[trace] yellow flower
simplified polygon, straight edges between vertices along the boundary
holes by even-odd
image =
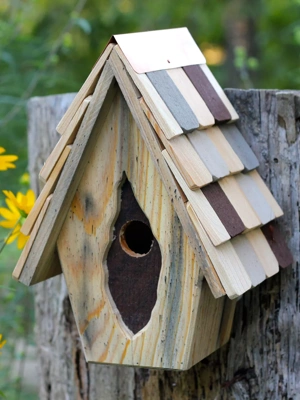
[[[33,206],[35,201],[35,196],[33,190],[28,190],[25,195],[19,192],[18,192],[16,196],[10,191],[3,190],[6,197],[7,208],[1,207],[0,210],[0,215],[5,219],[0,222],[0,226],[12,230],[9,236],[7,237],[6,242],[8,244],[12,243],[16,239],[18,239],[17,246],[20,250],[24,247],[29,237],[21,233],[20,229],[26,218]]]
[[[2,334],[0,334],[0,349],[4,347],[3,346],[6,344],[6,340],[2,340]]]
[[[5,153],[6,150],[2,147],[0,147],[0,167],[0,171],[5,171],[10,168],[16,168],[16,166],[12,163],[18,159],[18,156],[14,155],[1,155],[1,154]]]

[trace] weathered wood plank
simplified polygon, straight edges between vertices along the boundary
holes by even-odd
[[[231,237],[236,236],[240,234],[245,230],[245,226],[234,208],[221,188],[218,183],[212,183],[201,189],[203,193],[213,208],[223,224],[225,228]]]
[[[260,262],[259,258],[245,235],[241,235],[236,237],[231,240],[232,245],[236,252],[243,265],[249,276],[254,287],[263,282],[266,278],[265,272],[263,267]]]
[[[217,272],[220,279],[229,298],[233,299],[241,295],[251,288],[251,281],[244,267],[234,249],[230,240],[216,247],[212,244],[194,209],[190,203],[187,203],[187,209],[190,217],[195,227],[208,254],[212,261],[214,267]]]
[[[220,98],[218,94],[208,78],[199,65],[190,65],[183,68],[185,72],[201,96],[217,122],[223,122],[228,121],[232,118],[228,110]]]
[[[211,182],[212,182],[212,176],[206,167],[185,135],[181,135],[176,137],[171,140],[168,140],[163,133],[143,98],[141,98],[140,101],[141,106],[159,138],[171,156],[180,172],[184,178],[188,186],[192,189],[204,186]]]
[[[151,83],[149,79],[146,74],[137,74],[133,69],[119,47],[120,46],[115,46],[115,50],[121,60],[134,83],[144,98],[146,103],[152,112],[154,117],[157,121],[160,127],[168,139],[170,139],[183,133],[181,128],[166,105],[157,92]]]
[[[29,238],[19,258],[16,266],[15,267],[12,275],[14,279],[18,280],[22,272],[25,263],[32,246],[40,227],[42,221],[50,203],[51,199],[53,195],[51,194],[46,200],[42,207],[41,211],[39,213],[36,221],[34,225]]]
[[[58,181],[60,175],[68,157],[71,151],[72,146],[68,145],[63,151],[52,172],[48,180],[42,190],[33,207],[21,228],[21,232],[25,235],[30,235],[32,230],[33,229],[39,214],[41,211],[46,201],[50,194],[52,194]]]
[[[259,174],[256,170],[252,170],[254,171],[250,171],[248,175],[252,178],[258,187],[265,198],[272,209],[275,216],[277,218],[281,217],[283,215],[283,211],[282,210],[275,199],[266,185]]]
[[[230,173],[233,174],[240,172],[245,168],[243,164],[226,139],[218,126],[215,126],[205,130],[205,132],[209,137],[214,144],[222,158],[225,162]]]
[[[149,79],[156,90],[180,126],[183,132],[190,132],[198,128],[199,124],[198,119],[181,93],[171,78],[165,70],[160,71],[150,72],[146,74]]]
[[[214,88],[220,98],[226,107],[229,112],[231,116],[231,121],[229,122],[233,122],[239,119],[239,117],[236,111],[220,85],[216,79],[207,65],[208,64],[201,64],[200,67]]]
[[[87,108],[91,100],[91,96],[88,96],[82,103],[72,119],[69,125],[63,134],[43,166],[39,174],[39,178],[41,183],[45,184],[59,159],[61,156],[66,146],[73,143],[81,123]]]
[[[249,171],[258,168],[259,164],[257,157],[255,155],[237,127],[233,124],[225,125],[224,124],[219,126],[226,139],[243,164],[246,171]]]
[[[259,218],[263,225],[274,219],[275,217],[274,213],[271,207],[256,184],[251,178],[248,174],[241,173],[234,176],[237,181],[244,194],[247,198],[253,209]]]
[[[247,197],[241,189],[239,185],[234,176],[229,176],[231,177],[226,177],[218,181],[218,183],[224,192],[238,214],[243,222],[248,231],[260,226],[261,222],[252,207],[247,198]]]
[[[168,74],[179,90],[182,95],[185,99],[196,116],[200,125],[200,128],[206,128],[214,125],[215,121],[213,116],[198,92],[185,73],[182,68],[175,68],[167,70]]]
[[[81,105],[85,98],[93,94],[98,81],[99,77],[108,58],[115,44],[108,44],[108,45],[96,63],[91,72],[84,83],[81,87],[71,104],[66,112],[63,116],[56,129],[59,134],[64,134],[70,124],[78,109]]]
[[[20,281],[27,285],[33,284],[46,278],[50,273],[51,263],[48,262],[52,257],[55,250],[56,242],[57,238],[74,195],[83,173],[84,168],[89,159],[89,153],[93,147],[96,136],[96,129],[98,124],[102,124],[112,103],[116,90],[114,77],[110,67],[106,64],[97,85],[92,100],[85,116],[73,145],[73,157],[69,157],[59,179],[54,193],[58,193],[56,200],[51,202],[39,229],[39,240],[35,240],[20,277]]]
[[[279,265],[277,260],[266,239],[261,230],[262,229],[256,229],[250,232],[245,235],[252,246],[264,269],[265,273],[267,277],[273,276],[275,274],[279,271]]]
[[[208,169],[213,177],[214,180],[218,180],[228,175],[229,175],[229,169],[214,143],[207,134],[206,131],[196,130],[188,135],[186,135],[201,159]]]
[[[184,192],[187,198],[201,222],[210,239],[216,247],[217,246],[229,240],[230,236],[213,208],[203,193],[200,189],[193,191],[189,189],[166,150],[163,150],[162,154],[166,160],[170,169]]]

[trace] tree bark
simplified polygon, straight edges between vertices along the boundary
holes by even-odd
[[[259,172],[284,210],[284,216],[280,220],[280,227],[286,238],[295,260],[294,264],[245,294],[238,303],[230,342],[225,346],[188,371],[177,372],[91,364],[85,363],[63,276],[56,277],[36,286],[35,293],[36,315],[36,333],[40,365],[40,400],[80,399],[84,400],[145,399],[157,400],[226,399],[300,399],[300,354],[299,271],[300,240],[299,225],[299,201],[300,183],[299,170],[300,148],[300,92],[285,92],[258,90],[247,91],[230,89],[227,93],[240,116],[239,127],[260,161]],[[75,95],[68,94],[31,99],[28,106],[29,122],[29,167],[33,189],[38,193],[38,173],[48,155],[58,139],[55,127]]]

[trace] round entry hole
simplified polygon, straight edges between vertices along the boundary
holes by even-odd
[[[149,226],[144,223],[140,221],[129,221],[121,227],[120,236],[120,243],[122,248],[125,252],[131,256],[136,257],[141,257],[146,255],[151,249],[153,242],[153,235],[151,230]]]

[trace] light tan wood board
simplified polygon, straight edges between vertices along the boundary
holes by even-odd
[[[54,190],[62,170],[69,155],[72,147],[71,145],[68,145],[63,151],[54,168],[48,180],[44,186],[33,207],[26,219],[20,231],[25,235],[30,235],[39,214],[43,208],[44,204],[48,197]]]
[[[29,238],[25,245],[24,249],[22,251],[20,258],[19,258],[16,266],[15,267],[12,275],[14,279],[18,280],[22,272],[23,268],[28,256],[30,250],[35,239],[37,235],[42,221],[44,217],[50,203],[52,197],[52,193],[45,201],[34,225]]]
[[[190,244],[195,254],[196,259],[202,270],[213,294],[217,298],[226,294],[216,273],[208,261],[203,250],[199,245],[199,238],[187,213],[184,201],[181,196],[182,191],[179,188],[161,152],[162,148],[161,143],[141,108],[139,100],[141,96],[120,59],[117,53],[113,49],[109,62],[114,70],[115,76],[132,114],[140,130],[142,138],[145,142],[152,159],[161,177],[168,192],[169,196],[172,201],[177,214],[186,233]]]
[[[146,103],[152,112],[154,117],[158,123],[168,140],[176,136],[183,134],[183,131],[153,86],[146,74],[137,74],[133,69],[119,47],[120,46],[115,46],[115,50],[125,66],[134,83],[144,98]]]
[[[222,88],[219,84],[214,76],[211,72],[209,68],[206,64],[201,64],[200,67],[207,77],[217,93],[224,104],[228,110],[231,116],[231,121],[229,122],[233,122],[239,119],[239,117],[237,113],[226,95]]]
[[[200,220],[207,234],[214,245],[217,246],[231,239],[229,235],[221,221],[212,207],[200,189],[194,190],[189,189],[172,160],[168,153],[163,149],[163,155],[176,179],[184,192],[187,198],[191,204],[197,216]]]
[[[168,152],[188,185],[192,190],[206,185],[212,181],[212,176],[202,161],[185,135],[181,135],[176,137],[171,140],[168,140],[163,133],[149,108],[142,97],[140,101],[142,108],[161,141]]]
[[[45,184],[62,154],[66,146],[73,143],[81,123],[83,118],[91,99],[91,96],[88,96],[82,103],[79,108],[76,112],[74,116],[66,130],[57,143],[55,147],[46,161],[39,174],[39,178],[42,184]]]
[[[264,235],[260,229],[256,229],[250,232],[245,235],[252,246],[264,269],[266,276],[270,277],[279,272],[279,264]]]
[[[161,368],[187,369],[191,362],[191,348],[197,335],[200,346],[193,355],[193,363],[216,349],[224,305],[224,299],[214,299],[209,289],[202,291],[203,277],[201,270],[164,186],[138,129],[122,96],[119,95],[105,122],[98,130],[98,139],[90,156],[89,161],[58,239],[58,249],[70,295],[73,310],[84,346],[85,355],[88,361]],[[158,297],[149,322],[140,332],[133,336],[123,322],[109,291],[106,257],[112,239],[114,222],[119,211],[118,191],[123,175],[125,171],[139,205],[149,220],[153,234],[159,242],[162,255],[162,267],[157,292]],[[93,207],[87,212],[84,205],[87,195]],[[207,308],[208,304],[215,311],[208,316]],[[198,319],[203,320],[205,314],[205,324],[199,323]]]
[[[194,335],[190,358],[190,367],[191,367],[205,357],[205,354],[213,352],[213,348],[220,347],[227,343],[230,337],[237,299],[230,300],[226,295],[224,298],[224,303],[216,302],[205,280],[202,284],[201,298],[200,299],[201,305],[198,309],[197,324],[194,330]],[[203,336],[210,338],[206,348],[203,348],[202,337],[197,333],[204,330]],[[222,312],[220,307],[223,307],[223,314],[221,324],[219,321],[218,315]],[[211,321],[211,318],[216,323],[210,324],[206,324],[206,321]]]
[[[206,128],[214,125],[215,121],[213,116],[200,95],[188,77],[185,73],[182,68],[175,68],[167,70],[168,75],[169,75],[189,105],[196,116],[199,122],[200,128]]]
[[[202,244],[205,248],[216,270],[229,298],[233,299],[241,295],[251,288],[251,281],[244,267],[234,249],[230,240],[216,247],[212,244],[191,204],[187,202],[187,209],[191,219],[201,239]]]
[[[222,158],[225,162],[230,173],[230,174],[234,174],[240,172],[245,168],[241,161],[232,148],[221,131],[218,126],[213,126],[213,127],[206,129],[205,132],[214,144]]]
[[[105,63],[109,56],[115,44],[108,44],[108,45],[94,66],[92,70],[84,83],[77,94],[70,106],[57,126],[56,130],[60,135],[64,134],[71,122],[78,109],[86,97],[87,97],[93,93],[97,84],[100,75]]]
[[[85,166],[89,160],[89,154],[92,150],[97,137],[97,127],[102,125],[112,104],[116,91],[116,84],[113,73],[109,64],[106,64],[97,85],[89,107],[86,113],[73,145],[73,150],[63,169],[54,192],[53,197],[40,227],[39,233],[34,242],[30,251],[19,280],[26,285],[31,285],[49,278],[52,274],[53,270],[53,266],[52,261],[55,256],[56,250],[56,241],[83,173]]]

